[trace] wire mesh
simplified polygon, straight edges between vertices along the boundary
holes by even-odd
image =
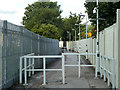
[[[28,30],[21,26],[16,25],[9,22],[0,20],[0,72],[3,72],[1,73],[0,74],[0,81],[2,81],[2,84],[3,88],[6,88],[11,86],[18,81],[19,69],[19,57],[27,54],[34,53],[36,54],[34,55],[46,55],[55,54],[59,54],[59,49],[58,45],[59,41],[58,40],[46,38],[36,34]],[[35,63],[36,67],[34,68],[42,67],[42,61],[41,63],[39,59],[38,61],[36,58]],[[1,68],[1,64],[2,62],[2,66]],[[1,86],[1,82],[0,84]]]

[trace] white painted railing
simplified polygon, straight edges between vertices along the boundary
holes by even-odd
[[[63,58],[61,57],[63,56],[59,55],[54,56],[56,55],[52,56],[53,55],[47,56],[31,56],[34,54],[31,54],[27,55],[20,57],[20,76],[19,74],[20,78],[19,83],[23,83],[22,80],[22,72],[24,72],[24,85],[27,85],[27,71],[28,73],[29,78],[31,75],[31,71],[32,73],[33,75],[34,73],[34,71],[43,71],[43,85],[46,85],[46,71],[63,71],[63,69],[46,69],[46,58]],[[35,59],[40,59],[38,60],[43,59],[43,69],[36,69],[34,68],[35,64],[34,66]],[[24,62],[24,68],[22,65]],[[29,65],[28,62],[27,61],[29,61]],[[31,62],[32,59],[32,64]]]
[[[104,80],[105,82],[106,80],[106,76],[107,78],[107,82],[109,87],[110,85],[110,75],[112,78],[112,88],[115,88],[115,59],[105,56],[100,54],[100,75],[102,78],[102,72],[103,70]],[[111,65],[112,63],[112,70],[110,69]],[[107,73],[107,77],[106,75]]]
[[[34,73],[34,71],[43,71],[43,85],[46,85],[46,71],[61,71],[62,73],[63,84],[65,84],[65,69],[63,69],[67,66],[77,66],[78,68],[78,77],[80,77],[80,67],[84,67],[82,66],[89,67],[95,67],[96,69],[96,65],[80,65],[80,57],[81,55],[85,55],[87,54],[85,53],[62,53],[62,55],[58,55],[54,56],[56,55],[44,56],[31,56],[35,54],[31,54],[20,57],[20,81],[18,82],[23,83],[22,80],[22,71],[24,74],[24,84],[27,85],[27,76],[31,77],[29,76],[31,76],[31,71],[33,75]],[[61,58],[62,60],[62,68],[60,69],[46,69],[46,58]],[[68,65],[70,64],[65,65],[65,58],[63,58],[67,55],[75,55],[79,56],[79,61],[77,65]],[[35,69],[34,67],[34,63],[36,58],[40,60],[41,59],[43,59],[43,69]],[[94,53],[89,53],[87,55],[97,55]],[[28,76],[27,74],[28,71]]]
[[[64,67],[67,66],[65,67],[70,67],[70,66],[74,67],[78,67],[78,76],[80,79],[80,73],[81,67],[95,67],[95,78],[97,76],[98,68],[97,70],[98,65],[97,67],[98,64],[92,65],[83,65],[79,64],[81,63],[81,55],[95,55],[96,57],[96,53],[63,53],[62,56],[63,54],[63,58],[64,60],[64,56],[75,55],[79,56],[78,64],[74,65],[76,64],[71,65],[73,64],[67,64],[65,65],[64,63]],[[64,71],[65,71],[65,70],[64,69]]]
[[[19,79],[20,77],[19,82],[22,83],[22,77],[23,73],[22,75],[23,71],[25,74],[26,72],[25,73],[26,69],[27,68],[31,69],[30,68],[34,69],[34,59],[32,57],[31,61],[29,58],[29,62],[28,67],[25,59],[23,62],[23,57],[26,56],[30,56],[34,55],[34,53],[30,53],[32,54],[25,55],[21,57],[20,58],[20,66],[19,70],[20,68],[19,77]],[[31,71],[30,73],[29,71],[29,78],[31,75]],[[33,74],[34,74],[34,70],[32,73]],[[23,65],[24,62],[24,67]]]
[[[94,65],[82,65],[80,64],[81,60],[80,60],[81,55],[86,55],[86,53],[62,53],[62,55],[58,55],[42,56],[31,56],[34,55],[34,54],[35,53],[31,54],[20,57],[20,81],[18,82],[23,83],[22,80],[22,71],[24,74],[24,84],[27,85],[27,71],[28,73],[29,78],[31,76],[31,72],[33,75],[35,71],[43,71],[43,85],[46,85],[46,72],[49,71],[60,71],[62,72],[61,76],[62,74],[62,81],[64,85],[65,83],[65,67],[78,67],[78,76],[80,79],[80,73],[81,67],[95,67],[95,78],[97,75],[98,70],[97,69],[98,65],[97,63]],[[104,56],[100,55],[100,68],[101,77],[102,77],[102,73],[101,73],[103,69],[104,75],[104,81],[106,78],[106,74],[107,72],[108,83],[108,87],[110,84],[110,74],[112,77],[112,88],[115,88],[115,65],[114,67],[115,63],[115,60],[111,58]],[[46,58],[61,58],[62,62],[62,68],[60,69],[47,69],[46,66]],[[65,56],[69,56],[70,55],[74,55],[79,56],[78,64],[73,65],[71,64],[65,64]],[[40,60],[42,59],[43,61],[43,69],[35,69],[34,67],[34,63],[36,58]],[[108,63],[111,59],[112,63],[112,70],[111,72],[110,68],[111,67],[107,68],[106,67],[106,64],[110,64],[105,62],[107,61],[105,60],[108,60]],[[87,55],[92,55],[96,56],[96,53],[87,53]],[[104,64],[101,63],[102,61]],[[109,65],[107,65],[107,66],[111,66]]]

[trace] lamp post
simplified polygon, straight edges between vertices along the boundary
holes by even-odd
[[[97,35],[96,48],[96,63],[95,76],[97,79],[98,69],[98,65],[99,53],[99,39],[98,35],[99,29],[99,20],[98,13],[99,15],[98,7],[98,0],[96,0],[96,3],[97,7],[94,8],[93,13],[97,13],[96,20],[97,22]],[[97,12],[96,11],[97,9]]]
[[[78,24],[74,24],[77,26],[79,26],[79,41],[80,39],[80,23]]]
[[[80,23],[78,24],[74,24],[78,26],[79,26],[79,41],[80,39]],[[81,16],[85,17],[85,15],[80,15],[79,13],[79,16]]]
[[[96,72],[95,76],[97,79],[98,71],[98,66],[99,52],[99,20],[106,20],[103,18],[99,18],[99,14],[98,5],[98,0],[96,0],[96,5],[98,6],[94,8],[93,13],[97,13],[96,20],[97,22],[97,35],[96,48],[96,65],[95,74]],[[95,20],[94,18],[93,20]],[[96,11],[97,9],[97,12]]]
[[[74,29],[71,30],[75,31],[75,42],[76,40],[76,30]]]
[[[97,79],[98,69],[98,65],[99,53],[99,40],[97,39],[99,39],[98,35],[99,29],[99,22],[98,17],[99,19],[98,14],[99,14],[98,7],[98,0],[97,1],[96,5],[97,3],[97,37],[96,50],[96,76],[95,76]]]
[[[74,51],[76,51],[76,30],[74,29],[71,30],[75,31],[75,46],[74,44],[75,48],[74,46]]]

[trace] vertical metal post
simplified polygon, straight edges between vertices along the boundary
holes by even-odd
[[[65,68],[64,63],[64,54],[62,52],[62,72],[63,84],[65,84],[65,71],[64,66]]]
[[[113,90],[115,89],[115,60],[113,58],[112,63],[112,86]]]
[[[105,71],[106,59],[104,57],[104,81],[106,81],[106,71]]]
[[[21,85],[22,81],[22,57],[20,57],[20,65],[19,70],[20,68],[19,77],[19,82]]]
[[[98,36],[99,28],[98,24],[99,26],[98,22],[99,24],[98,17],[98,0],[97,1],[97,35],[96,48],[96,67],[97,65],[96,70],[96,78],[98,74],[98,61],[99,55],[98,57],[99,51],[99,39],[98,41],[99,38]]]
[[[5,20],[3,24],[3,32],[2,30],[3,34],[3,57],[4,55],[3,62],[3,84],[4,88],[6,88],[7,76],[7,69],[5,68],[7,68],[6,64],[7,60],[6,62],[7,53],[7,49],[6,51],[7,47],[7,21]]]
[[[80,79],[80,69],[81,71],[80,64],[80,60],[81,56],[80,53],[80,49],[79,51],[79,62],[78,66],[79,64],[78,71],[78,76]]]
[[[107,84],[108,82],[108,86],[110,86],[110,75],[111,74],[107,73],[108,80]]]
[[[29,58],[29,70],[31,69],[31,58]],[[31,74],[31,71],[29,71],[29,76],[30,78]]]
[[[101,62],[102,58],[101,53],[100,54],[100,77],[102,77],[102,72],[101,68],[102,64],[101,66],[102,60]]]
[[[80,22],[79,24],[79,41],[80,39]]]
[[[45,56],[43,59],[43,85],[46,85],[46,69],[45,71],[46,67],[46,65]]]
[[[110,85],[110,73],[108,72],[107,73],[108,85],[109,87]],[[108,61],[107,65],[108,71],[111,71],[110,70],[110,61],[111,60],[107,59]]]
[[[76,40],[76,29],[75,31],[75,42]]]
[[[23,26],[20,26],[21,32],[20,38],[21,36],[20,41],[20,48],[21,52],[20,50],[20,56],[24,55],[23,54]]]
[[[38,34],[38,56],[40,52],[40,47],[39,44],[40,46],[39,39],[40,39],[39,36]]]
[[[25,60],[27,60],[25,56],[24,61],[24,73],[25,85],[27,84],[27,61]]]
[[[88,46],[86,41],[86,59],[87,61],[88,59],[88,54],[87,56],[88,50]],[[86,17],[86,39],[87,41],[87,15]]]
[[[23,26],[20,26],[21,32],[20,38],[21,36],[20,41],[20,56],[24,55],[23,54]],[[20,66],[19,70],[20,68],[19,77],[19,82],[21,85],[22,81],[22,59],[24,58],[20,57],[20,64],[19,62]]]
[[[76,51],[76,29],[75,31],[75,53]]]
[[[32,73],[34,76],[34,58],[32,58]]]
[[[32,48],[32,44],[33,40],[32,42],[33,33],[31,36],[31,54],[33,52]]]
[[[40,55],[39,52],[40,54],[40,49],[39,44],[40,46],[39,39],[40,39],[38,34],[38,41],[37,39],[38,45],[38,56]],[[40,58],[38,58],[38,65],[41,65],[40,64]],[[41,66],[37,66],[39,67]]]

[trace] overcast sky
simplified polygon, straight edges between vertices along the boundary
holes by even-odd
[[[36,1],[38,0],[1,0],[0,3],[0,19],[3,20],[7,20],[9,22],[19,25],[21,25],[20,21],[21,22],[22,22],[22,18],[24,15],[24,10],[25,12],[24,8],[29,4],[31,4]],[[85,14],[85,10],[84,5],[85,0],[50,0],[53,1],[57,1],[60,6],[61,4],[61,9],[63,10],[62,17],[68,17],[69,15],[70,10],[72,13],[77,13],[77,14],[81,12],[84,14]]]

